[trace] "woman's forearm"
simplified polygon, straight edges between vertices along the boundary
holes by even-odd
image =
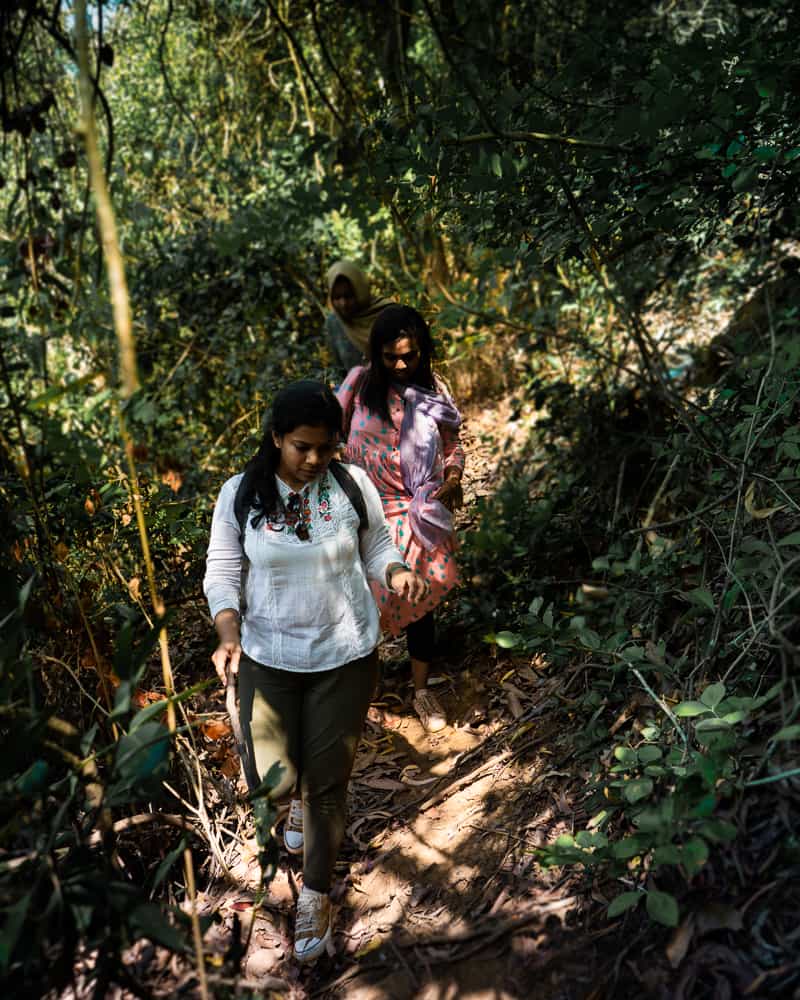
[[[214,622],[220,643],[232,642],[238,642],[240,635],[240,621],[238,612],[233,609],[230,608],[221,610],[215,617]]]

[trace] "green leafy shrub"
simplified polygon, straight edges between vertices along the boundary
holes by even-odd
[[[641,888],[618,896],[608,911],[612,917],[644,900],[650,917],[672,927],[679,919],[680,883],[693,883],[714,854],[738,835],[737,805],[752,784],[771,783],[790,771],[784,749],[799,732],[787,674],[797,659],[799,513],[792,487],[800,473],[796,413],[799,390],[795,308],[777,310],[768,334],[754,328],[738,342],[734,359],[714,387],[694,391],[694,416],[689,426],[664,425],[659,436],[649,424],[637,443],[629,438],[627,420],[619,436],[613,416],[592,433],[608,442],[599,465],[614,455],[619,470],[631,454],[652,456],[647,489],[627,490],[623,477],[603,476],[580,447],[549,451],[550,463],[532,499],[526,479],[511,481],[481,508],[481,525],[464,547],[468,571],[482,573],[490,598],[469,596],[463,599],[492,629],[484,639],[516,655],[542,656],[556,670],[569,663],[586,663],[588,689],[576,702],[580,724],[572,742],[593,773],[584,804],[591,816],[584,830],[560,837],[539,853],[542,864],[601,866],[611,875],[640,882]],[[560,409],[559,439],[580,442],[582,433],[578,409]],[[614,525],[604,553],[592,556],[592,545],[575,546],[574,533],[597,539],[599,525]],[[753,778],[754,761],[768,775]],[[541,433],[557,430],[551,418]]]
[[[15,607],[4,609],[4,637],[0,655],[0,691],[3,707],[0,730],[5,751],[0,762],[0,800],[0,905],[4,917],[0,933],[0,968],[6,996],[22,998],[64,988],[73,982],[77,959],[91,954],[88,976],[99,996],[115,984],[140,994],[142,990],[123,960],[124,949],[143,937],[181,955],[193,953],[187,915],[180,907],[157,903],[153,900],[187,845],[187,834],[176,833],[143,863],[145,876],[136,880],[120,861],[118,828],[124,829],[126,816],[149,811],[163,798],[163,780],[171,776],[173,739],[163,719],[168,702],[161,699],[136,712],[131,701],[158,635],[160,624],[137,643],[130,623],[121,631],[113,665],[120,681],[110,719],[83,732],[44,706],[26,639],[23,611],[32,589],[30,585],[21,592]],[[265,873],[275,865],[277,846],[269,833],[276,813],[266,797],[277,776],[272,772],[253,794],[257,838]],[[196,694],[205,684],[197,685],[171,700],[174,705]],[[109,727],[113,722],[122,735],[115,742]]]

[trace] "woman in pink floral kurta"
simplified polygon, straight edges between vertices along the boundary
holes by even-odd
[[[348,430],[345,460],[363,468],[378,490],[393,537],[408,566],[427,579],[429,590],[421,601],[413,603],[376,585],[374,589],[383,629],[394,635],[406,630],[415,688],[414,707],[427,730],[434,732],[446,726],[445,714],[433,693],[426,687],[434,643],[433,611],[459,580],[451,511],[461,503],[461,478],[465,461],[458,434],[461,418],[443,383],[431,371],[432,342],[427,324],[419,313],[407,306],[386,306],[374,324],[370,340],[370,365],[351,369],[338,392]]]

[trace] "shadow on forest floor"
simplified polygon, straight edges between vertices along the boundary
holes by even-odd
[[[587,937],[581,921],[586,902],[578,876],[544,871],[535,863],[533,850],[581,822],[580,792],[586,776],[575,773],[560,741],[566,720],[550,713],[578,674],[551,677],[519,662],[482,663],[472,656],[456,675],[439,666],[440,692],[455,726],[436,736],[427,736],[404,704],[400,713],[373,706],[351,785],[350,827],[338,867],[336,954],[301,972],[291,963],[292,876],[284,865],[271,885],[266,910],[257,917],[245,970],[253,983],[266,973],[293,983],[299,995],[387,998],[465,996],[524,997],[536,983],[537,996],[581,996],[593,979],[585,966]],[[223,890],[223,898],[240,905],[248,898],[247,881],[258,877],[257,865],[242,859],[242,894]],[[484,698],[483,719],[476,721],[476,699]],[[580,942],[580,966],[573,955]]]

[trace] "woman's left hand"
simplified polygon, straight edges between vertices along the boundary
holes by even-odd
[[[418,574],[410,570],[397,570],[392,574],[390,583],[391,589],[397,596],[408,601],[413,604],[427,597],[430,589],[428,583]]]
[[[432,494],[432,498],[440,501],[451,513],[463,505],[463,493],[459,476],[452,475],[446,477],[442,485]]]

